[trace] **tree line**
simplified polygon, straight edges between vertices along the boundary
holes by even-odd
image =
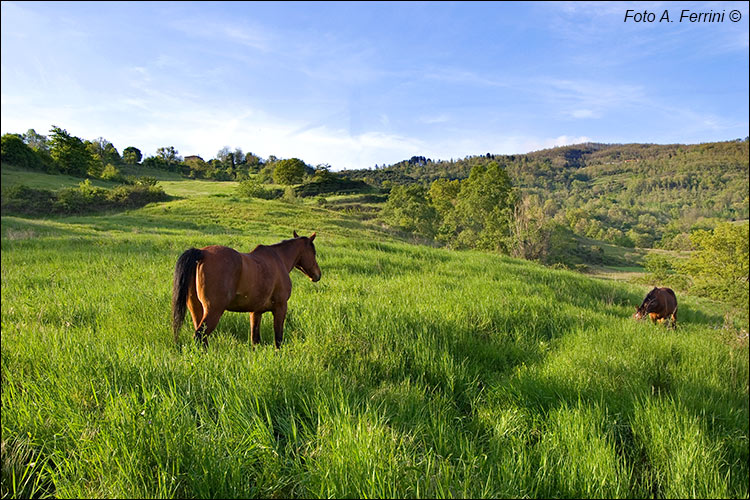
[[[468,178],[473,168],[479,165],[486,167],[493,162],[501,163],[521,197],[526,196],[548,217],[574,234],[627,247],[646,247],[682,250],[693,248],[689,235],[696,230],[709,229],[724,220],[742,220],[748,218],[748,138],[741,140],[691,145],[617,144],[609,145],[592,143],[548,149],[521,155],[492,155],[468,156],[462,159],[438,160],[417,156],[392,165],[371,169],[343,171],[348,176],[387,189],[399,185],[420,184],[426,188],[437,179],[460,180]]]
[[[112,143],[102,137],[92,140],[85,140],[71,134],[66,130],[53,125],[47,135],[43,135],[30,128],[25,134],[5,134],[2,138],[2,161],[21,167],[45,171],[49,173],[62,173],[74,176],[124,182],[128,181],[121,171],[124,166],[136,167],[141,166],[176,173],[187,178],[226,181],[242,181],[256,175],[261,182],[283,184],[298,184],[313,177],[317,170],[328,169],[328,165],[310,166],[298,158],[280,159],[273,155],[264,159],[250,152],[244,153],[241,148],[224,147],[217,152],[216,157],[206,160],[196,155],[183,157],[174,146],[158,147],[154,155],[144,157],[140,149],[134,146],[124,148],[121,154]]]

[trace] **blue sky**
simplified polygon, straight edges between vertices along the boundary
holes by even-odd
[[[611,143],[695,143],[748,137],[748,2],[509,2],[328,2],[2,2],[1,133],[22,133],[31,128],[45,135],[54,124],[83,139],[106,138],[120,150],[133,145],[149,157],[161,146],[174,146],[182,156],[197,154],[208,160],[226,145],[262,156],[297,157],[312,165],[327,163],[335,170],[389,164],[417,155],[440,160],[487,153],[511,154],[588,141]],[[724,22],[700,23],[678,22],[681,11],[725,13]],[[673,22],[623,22],[627,10],[655,12],[658,19],[666,8]],[[739,23],[728,20],[733,8],[742,14]]]

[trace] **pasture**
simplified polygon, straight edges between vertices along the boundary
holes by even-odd
[[[317,497],[748,498],[748,344],[725,322],[723,305],[679,294],[679,327],[674,331],[630,318],[650,287],[602,280],[483,252],[460,252],[410,244],[372,223],[319,207],[261,200],[242,200],[223,193],[175,200],[120,214],[42,219],[2,217],[2,497],[216,497]],[[259,348],[250,347],[248,314],[225,312],[205,351],[194,345],[188,318],[176,346],[169,326],[172,275],[177,257],[187,248],[221,243],[244,252],[291,237],[293,230],[306,235],[314,233],[322,279],[314,284],[295,269],[282,350],[274,350],[271,315],[264,315]]]

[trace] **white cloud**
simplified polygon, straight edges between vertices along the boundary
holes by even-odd
[[[589,109],[575,109],[570,112],[570,115],[574,118],[595,118],[601,115]]]

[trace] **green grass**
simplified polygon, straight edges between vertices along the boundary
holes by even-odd
[[[181,179],[179,180],[170,180],[160,181],[159,185],[163,187],[164,191],[170,196],[183,197],[204,196],[211,195],[234,195],[238,184],[237,182],[224,181],[194,180]]]
[[[42,172],[38,172],[10,165],[3,164],[0,171],[1,181],[3,188],[7,188],[19,184],[23,184],[29,187],[40,189],[57,190],[63,188],[76,187],[85,179],[67,175],[59,174],[55,175]],[[91,184],[98,187],[111,188],[117,185],[117,183],[96,179],[92,179]]]
[[[168,195],[178,197],[188,197],[221,194],[231,195],[236,190],[237,182],[221,182],[205,180],[191,180],[183,178],[176,173],[146,167],[121,165],[120,168],[122,175],[131,175],[136,177],[147,176],[155,177]],[[4,189],[20,183],[32,188],[56,190],[69,187],[77,187],[84,179],[67,175],[38,172],[10,165],[2,164],[1,177]],[[98,187],[111,188],[120,184],[116,182],[105,181],[98,179],[91,179],[91,184]]]
[[[309,204],[239,199],[224,191],[188,198],[191,184],[185,180],[185,198],[114,215],[39,219],[2,217],[2,497],[321,497],[748,498],[748,342],[724,327],[724,306],[680,295],[679,329],[672,331],[630,318],[648,288],[644,286],[598,280],[488,253],[455,251],[408,244],[379,226]],[[263,318],[261,347],[250,348],[248,315],[225,312],[205,352],[193,346],[187,320],[175,347],[170,330],[171,282],[176,259],[184,249],[220,243],[243,251],[291,237],[293,229],[304,235],[315,231],[322,281],[313,284],[295,270],[283,347],[275,352],[270,315]]]

